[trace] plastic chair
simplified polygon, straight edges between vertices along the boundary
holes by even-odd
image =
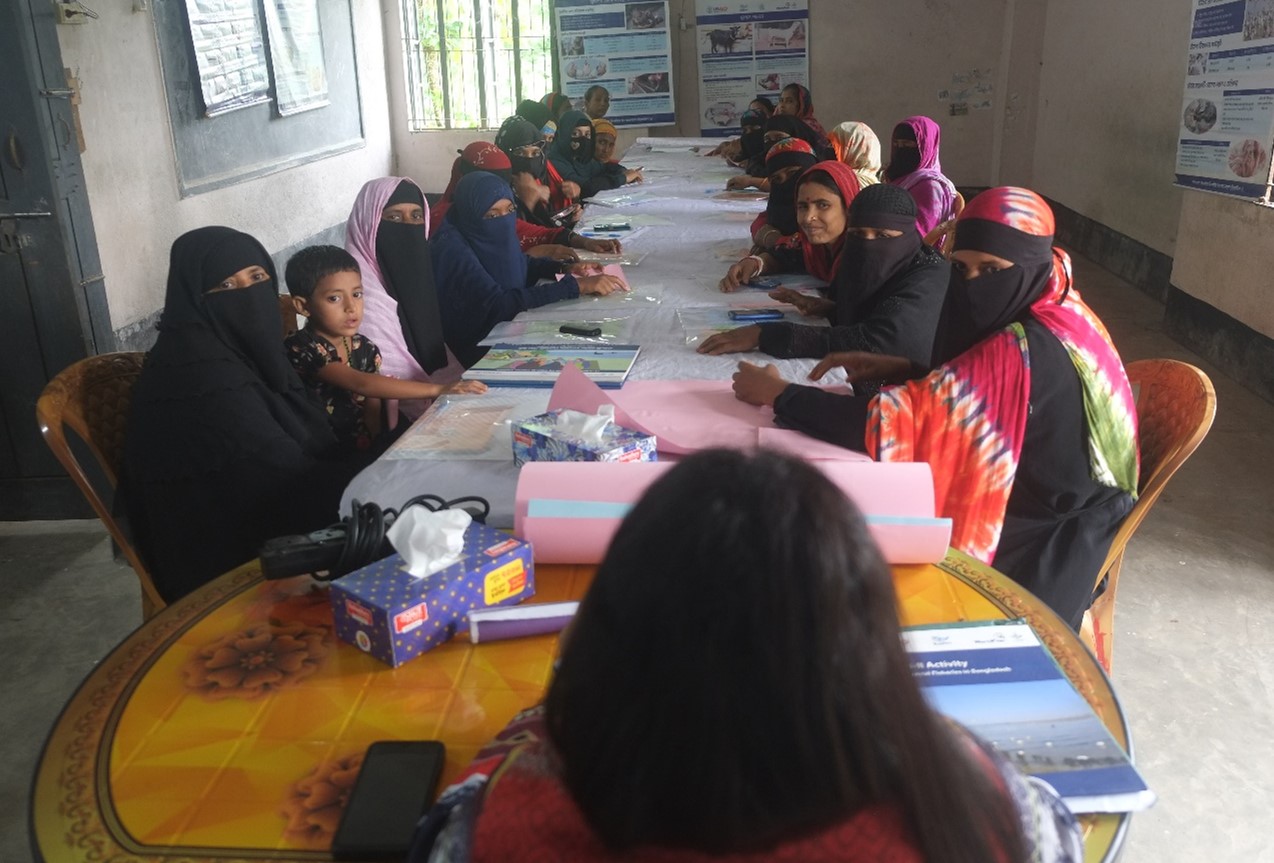
[[[1215,388],[1206,374],[1191,364],[1168,359],[1134,361],[1125,368],[1136,393],[1139,424],[1139,446],[1141,459],[1138,500],[1118,530],[1096,582],[1099,587],[1106,578],[1106,586],[1084,616],[1080,634],[1106,671],[1110,672],[1113,660],[1113,616],[1119,576],[1128,542],[1163,491],[1168,481],[1192,454],[1209,432],[1216,412]]]
[[[140,373],[145,355],[139,351],[98,355],[82,360],[63,370],[46,385],[36,405],[36,415],[44,440],[90,504],[141,581],[143,618],[147,620],[166,605],[155,586],[152,578],[68,443],[65,429],[70,428],[86,445],[113,491],[117,486],[123,460],[126,423],[134,384]]]

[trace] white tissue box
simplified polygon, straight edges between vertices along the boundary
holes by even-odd
[[[338,637],[394,667],[450,640],[459,628],[467,626],[468,614],[471,609],[517,604],[535,595],[531,544],[487,526],[473,522],[465,532],[464,554],[456,564],[419,579],[406,572],[402,556],[397,554],[336,579],[331,585],[330,599]]]
[[[611,423],[603,432],[600,442],[586,441],[566,433],[557,427],[558,409],[546,413],[512,423],[512,446],[514,465],[519,466],[528,461],[657,462],[656,436],[627,429]]]

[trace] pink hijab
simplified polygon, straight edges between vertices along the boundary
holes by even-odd
[[[347,222],[345,248],[359,263],[364,294],[364,316],[359,332],[375,343],[382,354],[381,373],[395,378],[445,384],[458,381],[464,369],[448,349],[448,364],[432,374],[427,373],[410,353],[404,337],[398,313],[398,304],[385,288],[376,252],[376,238],[383,210],[392,194],[402,181],[415,183],[407,178],[385,177],[366,182],[357,196]],[[403,413],[415,417],[428,406],[429,401],[403,401],[399,406]],[[430,225],[429,208],[426,203],[424,231],[428,236]]]

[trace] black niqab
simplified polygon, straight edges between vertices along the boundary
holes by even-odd
[[[376,254],[386,292],[396,301],[400,323],[408,350],[424,370],[430,374],[448,365],[428,240],[420,225],[382,221],[376,230]],[[424,207],[423,195],[413,183],[402,181],[387,202],[386,207],[409,202]]]

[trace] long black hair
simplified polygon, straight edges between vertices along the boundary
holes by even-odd
[[[549,737],[562,759],[565,784],[593,830],[614,851],[652,844],[714,853],[757,851],[830,827],[875,804],[897,807],[927,861],[1021,860],[1023,845],[1013,805],[988,775],[967,759],[966,746],[923,700],[901,643],[891,574],[851,502],[815,468],[785,455],[714,450],[688,457],[653,485],[624,520],[579,611],[546,701]]]

